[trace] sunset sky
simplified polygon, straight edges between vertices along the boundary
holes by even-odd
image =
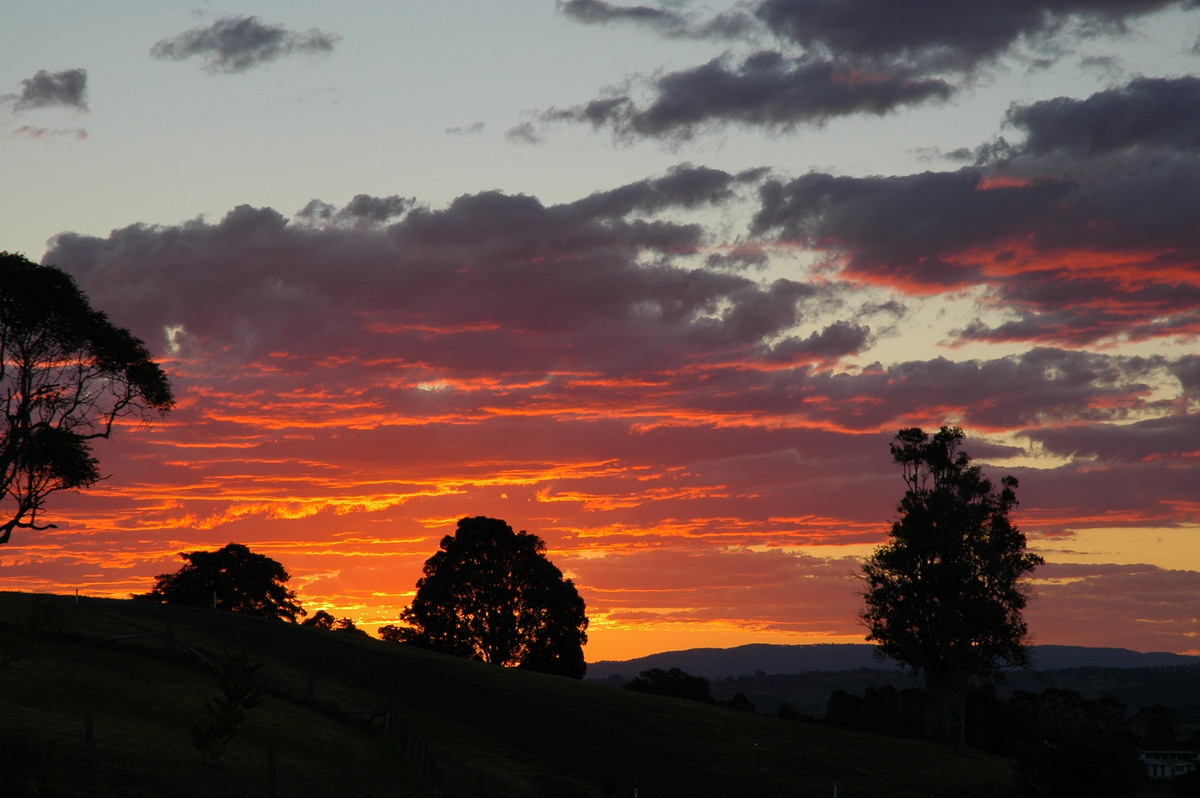
[[[174,381],[179,407],[161,423],[123,428],[96,448],[107,482],[48,504],[54,531],[18,531],[0,551],[0,588],[116,597],[146,590],[187,551],[240,542],[285,564],[304,607],[350,617],[372,632],[409,604],[422,565],[461,516],[488,515],[543,537],[552,560],[577,583],[591,618],[588,660],[623,659],[662,650],[748,643],[862,642],[857,563],[885,540],[904,486],[887,446],[900,427],[959,424],[988,475],[1019,477],[1017,523],[1043,557],[1027,617],[1034,642],[1200,653],[1200,7],[1156,0],[785,0],[637,5],[590,0],[192,3],[0,0],[0,248],[64,268],[112,320],[143,338]]]

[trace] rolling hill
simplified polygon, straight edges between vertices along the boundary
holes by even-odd
[[[502,669],[367,638],[206,610],[112,600],[0,593],[0,656],[0,794],[7,796],[340,796],[633,796],[823,796],[850,798],[1006,794],[1012,783],[1011,764],[1002,758],[950,750],[916,741],[884,738],[538,674]],[[256,662],[265,700],[248,712],[227,752],[213,764],[204,764],[192,741],[190,728],[207,717],[206,704],[221,694],[210,663],[219,663],[238,652]]]
[[[833,644],[829,645],[749,645],[726,649],[703,648],[661,653],[633,660],[599,662],[589,665],[587,677],[616,686],[650,668],[677,668],[710,679],[713,698],[725,701],[741,693],[761,712],[775,712],[783,703],[805,716],[823,718],[831,693],[837,689],[860,695],[867,688],[891,685],[899,689],[921,686],[921,680],[889,662],[876,660],[871,645]],[[1143,653],[1125,649],[1043,645],[1034,647],[1031,668],[1004,670],[996,682],[997,693],[1004,699],[1018,689],[1037,694],[1048,688],[1074,690],[1089,700],[1111,695],[1124,703],[1131,715],[1140,708],[1162,705],[1171,707],[1183,736],[1200,730],[1200,657],[1163,653]]]
[[[750,644],[727,649],[701,648],[664,652],[626,661],[600,661],[589,664],[587,678],[604,679],[617,675],[632,678],[645,669],[678,667],[689,673],[716,680],[763,672],[767,674],[794,674],[812,671],[849,671],[863,669],[900,672],[899,665],[875,659],[873,644],[822,644],[794,645]],[[1200,657],[1161,652],[1146,653],[1120,648],[1099,648],[1052,645],[1033,646],[1031,670],[1044,671],[1078,668],[1144,668],[1200,665]]]

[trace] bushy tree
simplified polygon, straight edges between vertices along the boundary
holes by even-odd
[[[833,691],[827,704],[824,721],[830,725],[892,736],[920,736],[922,732],[922,706],[924,702],[924,691],[919,689],[898,690],[892,685],[866,686],[862,697],[842,689]]]
[[[377,628],[380,639],[386,642],[401,643],[405,642],[410,633],[408,629],[399,625],[393,624],[387,624]]]
[[[149,593],[135,594],[133,598],[146,601],[197,607],[214,606],[220,610],[294,622],[306,613],[296,600],[294,592],[285,587],[290,576],[280,563],[264,555],[255,553],[242,544],[230,543],[216,551],[181,552],[179,556],[187,562],[177,573],[158,575],[155,587]]]
[[[585,606],[574,585],[545,555],[545,545],[537,535],[515,531],[502,520],[479,516],[459,520],[455,534],[442,537],[439,551],[426,561],[412,605],[404,609],[400,616],[406,627],[387,626],[380,630],[383,637],[498,665],[582,678],[586,669],[582,646],[587,643]]]
[[[1125,705],[1112,695],[1088,700],[1072,689],[1050,688],[1037,695],[1017,691],[1008,703],[1012,711],[1022,716],[1009,722],[1019,781],[1029,796],[1084,795],[1097,798],[1126,798],[1140,794],[1142,771],[1138,758],[1138,739],[1129,728]]]
[[[630,690],[709,703],[713,702],[707,678],[687,673],[676,666],[669,669],[655,668],[642,671],[637,678],[631,680],[623,687]]]
[[[127,331],[112,324],[104,313],[94,310],[71,277],[55,267],[38,265],[18,254],[4,252],[0,254],[0,544],[7,543],[16,528],[43,530],[54,526],[39,520],[47,498],[55,492],[87,488],[103,478],[91,448],[92,440],[108,438],[119,420],[133,416],[145,419],[168,412],[175,402],[168,378],[153,360],[143,342]]]
[[[989,674],[1002,666],[1018,666],[1027,663],[1027,628],[1022,615],[1030,594],[1022,578],[1043,561],[1025,549],[1026,538],[1012,523],[1008,514],[1017,505],[1015,477],[1003,477],[998,491],[960,447],[964,436],[962,429],[943,427],[931,436],[918,428],[900,429],[890,448],[894,461],[901,466],[907,489],[899,504],[899,519],[892,526],[890,540],[863,563],[865,609],[860,616],[880,654],[922,673],[931,705],[926,717],[927,734],[963,744],[967,687],[972,678]]]
[[[368,636],[366,632],[358,628],[352,619],[348,617],[337,618],[323,608],[304,620],[301,625],[329,631],[335,631]]]

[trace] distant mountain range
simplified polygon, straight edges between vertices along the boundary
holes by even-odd
[[[753,674],[793,674],[817,671],[832,672],[868,669],[887,671],[901,671],[895,663],[875,659],[874,646],[866,644],[821,644],[793,645],[751,644],[727,649],[703,648],[664,652],[625,661],[600,661],[588,664],[587,679],[603,680],[615,676],[634,678],[642,671],[653,668],[679,668],[688,673],[714,680]],[[1032,670],[1049,671],[1079,668],[1111,668],[1124,669],[1200,665],[1200,657],[1161,652],[1145,653],[1119,648],[1102,648],[1049,645],[1032,647]]]

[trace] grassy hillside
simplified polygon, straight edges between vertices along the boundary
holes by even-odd
[[[971,795],[1012,783],[1008,761],[909,741],[869,736],[538,674],[511,671],[364,638],[204,610],[123,601],[0,593],[0,795],[77,796],[543,796],[694,796],[830,796],[836,784],[840,798]],[[262,704],[248,712],[231,746],[215,764],[204,764],[190,734],[191,725],[206,718],[206,703],[221,693],[206,659],[217,662],[234,652],[245,652],[257,663],[265,694]],[[390,710],[388,731],[381,711]]]

